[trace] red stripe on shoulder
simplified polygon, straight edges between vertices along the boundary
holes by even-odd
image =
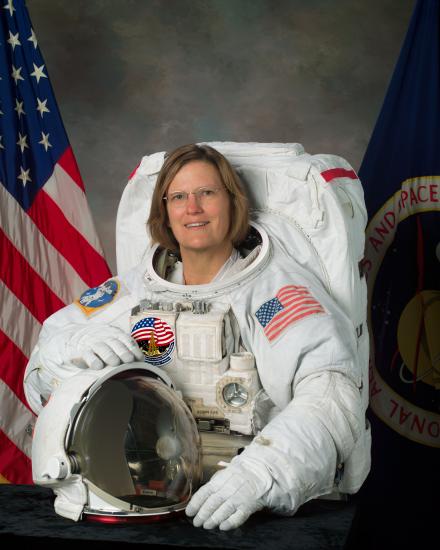
[[[132,172],[129,177],[129,181],[130,180],[133,178],[137,171],[141,163],[140,162]]]
[[[353,170],[349,170],[342,168],[333,168],[321,172],[321,176],[325,179],[325,181],[329,182],[334,179],[344,177],[352,179],[358,179],[357,173]]]
[[[69,175],[78,186],[85,192],[84,184],[81,177],[78,166],[71,147],[69,146],[64,152],[58,161],[58,163]]]
[[[73,267],[88,286],[93,287],[111,276],[109,268],[105,260],[90,244],[68,221],[61,210],[55,202],[45,191],[41,189],[27,213],[43,235]]]

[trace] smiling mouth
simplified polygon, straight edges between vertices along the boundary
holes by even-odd
[[[190,229],[192,228],[196,228],[205,226],[210,222],[194,222],[196,223],[185,224],[185,227]]]

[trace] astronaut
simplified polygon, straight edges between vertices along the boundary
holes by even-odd
[[[286,515],[293,515],[304,502],[335,492],[355,493],[361,486],[370,469],[370,434],[365,418],[368,382],[359,347],[360,334],[346,312],[329,292],[309,262],[320,263],[294,246],[288,225],[280,214],[262,210],[249,219],[248,197],[235,170],[222,154],[208,145],[186,145],[165,156],[154,187],[147,225],[152,241],[139,265],[111,279],[114,290],[103,303],[95,304],[80,299],[46,319],[25,373],[25,395],[37,414],[60,383],[82,369],[100,369],[141,360],[164,370],[175,382],[200,426],[224,436],[244,436],[249,439],[226,464],[223,460],[212,477],[193,495],[185,511],[196,526],[226,530],[238,527],[253,513],[264,508]]]

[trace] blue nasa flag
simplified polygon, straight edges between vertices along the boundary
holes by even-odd
[[[416,5],[404,43],[381,111],[359,172],[364,188],[369,217],[364,264],[369,289],[369,318],[371,339],[370,386],[370,416],[373,437],[372,470],[362,493],[361,518],[364,534],[369,542],[368,548],[396,547],[400,545],[420,544],[436,523],[432,521],[440,487],[440,177],[440,8],[438,0],[419,0]]]

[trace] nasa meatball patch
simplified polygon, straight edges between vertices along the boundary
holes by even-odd
[[[114,301],[121,293],[121,283],[116,279],[109,279],[99,286],[88,289],[76,300],[74,302],[81,310],[84,314],[88,317],[100,311]]]

